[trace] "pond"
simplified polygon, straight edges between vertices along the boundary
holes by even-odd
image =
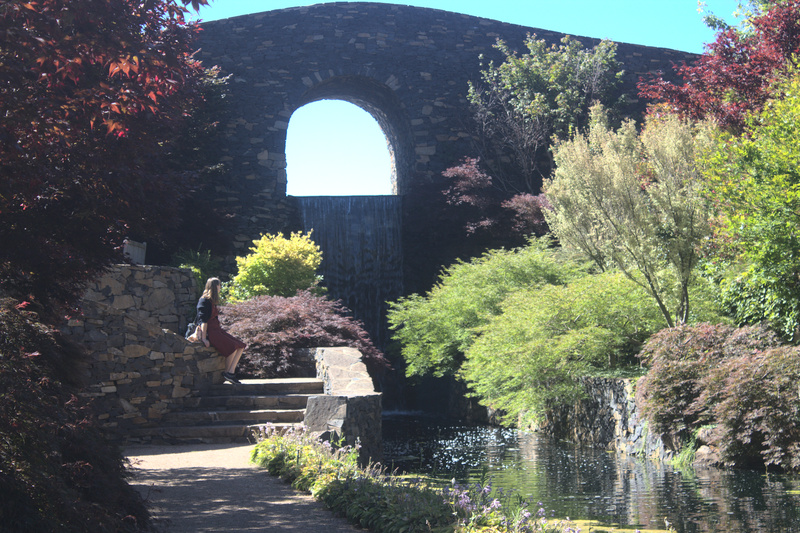
[[[663,529],[666,518],[678,532],[800,532],[800,477],[766,473],[762,471],[733,471],[714,469],[679,471],[670,466],[643,459],[629,458],[613,452],[554,441],[540,434],[494,427],[454,425],[422,416],[406,415],[389,415],[383,420],[384,464],[404,472],[423,474],[447,481],[454,479],[461,483],[475,482],[485,475],[492,481],[493,487],[517,491],[534,505],[540,502],[557,517],[581,520],[596,520],[603,524],[646,529]]]

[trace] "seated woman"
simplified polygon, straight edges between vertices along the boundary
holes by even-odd
[[[247,346],[244,342],[222,329],[218,317],[218,308],[221,283],[218,278],[209,278],[206,283],[204,291],[197,305],[197,317],[200,323],[192,339],[202,343],[206,346],[212,346],[226,358],[226,368],[222,375],[226,381],[236,384],[241,383],[235,376],[235,370],[244,350]]]

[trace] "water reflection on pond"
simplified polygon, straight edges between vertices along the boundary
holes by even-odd
[[[538,434],[500,428],[448,425],[434,420],[410,416],[389,416],[384,419],[384,463],[404,471],[430,475],[443,480],[476,481],[485,468],[495,487],[518,490],[530,502],[542,502],[558,516],[645,528],[663,528],[666,517],[679,532],[800,532],[800,478],[754,471],[725,471],[714,469],[680,472],[667,465],[622,456],[602,450],[553,441]]]

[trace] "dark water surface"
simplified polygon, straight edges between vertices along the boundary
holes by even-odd
[[[500,428],[450,425],[439,421],[413,416],[388,416],[383,421],[384,463],[405,472],[425,474],[444,480],[456,479],[460,482],[476,482],[485,470],[495,488],[514,489],[534,505],[541,501],[546,509],[555,511],[555,516],[583,520],[597,520],[604,524],[663,529],[666,517],[679,532],[800,532],[800,477],[765,473],[761,471],[740,471],[712,469],[678,471],[670,466],[641,459],[628,458],[612,452],[551,440],[539,434]]]

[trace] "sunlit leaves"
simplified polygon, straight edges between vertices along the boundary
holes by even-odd
[[[678,85],[658,77],[640,81],[639,86],[642,96],[659,101],[667,102],[673,110],[693,119],[714,118],[722,127],[738,132],[743,128],[747,114],[753,111],[758,111],[771,94],[771,83],[795,62],[796,55],[800,50],[800,3],[796,0],[786,0],[772,3],[762,12],[756,13],[748,22],[753,31],[744,32],[733,28],[725,28],[719,32],[715,41],[707,46],[706,52],[692,65],[682,65],[676,69],[684,84]]]
[[[547,285],[523,287],[508,296],[501,304],[501,311],[477,328],[475,342],[466,350],[466,359],[459,373],[483,404],[499,410],[511,424],[519,420],[533,421],[539,419],[549,407],[572,403],[581,397],[583,390],[580,379],[601,368],[611,368],[631,357],[646,338],[661,326],[659,311],[643,290],[618,272],[599,274],[586,274],[563,285]]]
[[[603,113],[596,108],[596,119],[587,136],[578,135],[553,147],[557,167],[552,179],[545,181],[544,191],[553,209],[544,211],[548,224],[561,243],[579,251],[602,268],[618,268],[648,292],[662,311],[667,326],[686,322],[690,318],[689,291],[699,257],[697,246],[710,232],[709,219],[710,211],[701,195],[697,156],[706,149],[708,137],[704,128],[696,129],[676,116],[652,117],[640,135],[632,122],[627,122],[617,131],[608,129]]]
[[[492,230],[498,237],[511,232],[543,234],[545,226],[541,212],[545,204],[543,198],[535,198],[540,192],[542,179],[550,174],[553,165],[548,149],[554,136],[564,137],[582,129],[588,124],[589,107],[597,100],[612,109],[619,101],[619,84],[622,74],[616,58],[616,43],[602,41],[588,50],[576,39],[565,37],[557,44],[550,44],[534,35],[526,38],[527,53],[519,54],[503,41],[498,41],[496,47],[505,57],[501,64],[490,62],[481,73],[481,79],[471,82],[468,97],[472,107],[476,133],[473,149],[480,159],[465,159],[463,164],[447,170],[444,175],[453,180],[453,185],[444,193],[452,204],[466,204],[467,232]],[[478,168],[478,160],[487,172]]]
[[[287,238],[279,234],[265,234],[253,242],[249,255],[236,258],[238,271],[232,282],[231,295],[240,300],[251,298],[260,295],[268,295],[288,297],[295,295],[298,290],[307,290],[315,288],[319,281],[317,273],[322,261],[322,253],[319,247],[311,238],[311,233],[295,232]]]
[[[167,226],[176,209],[159,203],[176,197],[176,175],[167,174],[163,157],[168,143],[176,134],[168,131],[191,110],[201,69],[192,56],[196,27],[185,22],[188,0],[159,0],[144,2],[129,0],[8,0],[0,4],[0,126],[0,243],[0,286],[6,290],[35,291],[45,298],[66,302],[81,281],[116,256],[115,248],[132,228],[144,229],[155,213],[162,218],[160,226]]]
[[[513,193],[537,193],[542,176],[549,173],[549,162],[543,153],[553,136],[565,136],[587,125],[589,106],[597,100],[611,107],[622,73],[616,60],[616,45],[609,41],[602,41],[591,49],[585,49],[579,41],[566,36],[559,44],[550,45],[533,35],[526,40],[527,53],[520,55],[500,40],[495,47],[502,52],[505,59],[499,66],[491,62],[482,73],[481,80],[471,83],[468,97],[472,104],[481,144],[480,154],[484,164],[488,165],[495,180],[494,186]],[[510,157],[513,165],[505,170],[500,159]]]
[[[484,325],[501,310],[501,303],[511,293],[530,287],[536,287],[545,284],[563,284],[581,272],[581,265],[567,261],[559,261],[556,254],[547,248],[548,242],[543,240],[515,250],[493,250],[468,262],[459,262],[444,269],[436,285],[425,295],[413,294],[390,304],[388,319],[395,340],[400,341],[402,353],[407,365],[406,372],[409,376],[431,374],[438,376],[455,373],[463,360],[463,356],[478,335],[476,328]]]
[[[740,273],[730,273],[723,282],[723,297],[739,323],[753,323],[767,319],[787,338],[797,338],[800,326],[800,243],[800,126],[800,75],[793,73],[790,77],[774,86],[774,98],[766,102],[761,112],[748,118],[743,136],[722,136],[715,152],[710,158],[706,175],[708,195],[716,204],[724,216],[723,236],[730,237],[743,263],[750,264]]]

